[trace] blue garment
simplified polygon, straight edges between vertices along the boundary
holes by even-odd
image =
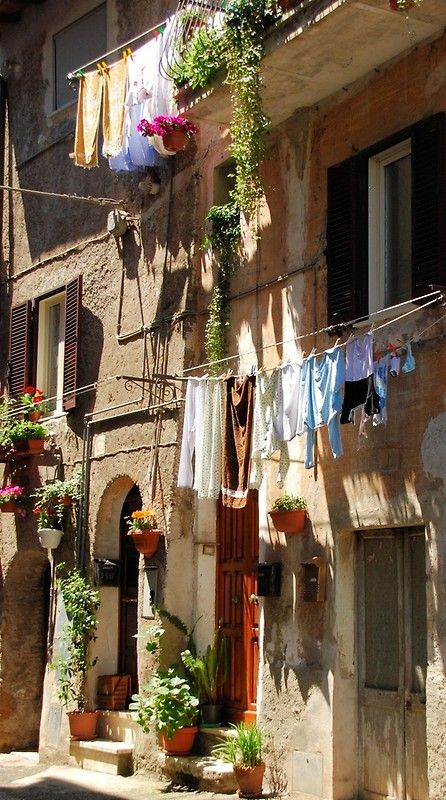
[[[401,371],[404,373],[408,373],[415,370],[415,359],[413,355],[410,342],[407,342],[405,346],[406,348],[406,359]]]
[[[303,378],[304,386],[304,421],[307,432],[307,437],[305,461],[305,468],[310,468],[314,466],[313,448],[314,444],[314,430],[327,424],[330,444],[334,458],[340,457],[343,453],[340,429],[340,415],[342,407],[341,389],[345,380],[345,359],[341,347],[335,347],[325,352],[318,364],[315,356],[311,356],[305,361]]]
[[[374,371],[374,383],[376,391],[379,397],[380,411],[379,413],[373,415],[373,425],[386,424],[387,420],[387,392],[389,363],[389,354],[387,354],[373,364]]]

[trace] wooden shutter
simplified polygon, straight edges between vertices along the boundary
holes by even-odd
[[[76,407],[76,392],[77,384],[78,364],[80,321],[82,290],[82,275],[77,277],[66,286],[65,336],[64,355],[63,403],[64,410],[68,411]]]
[[[415,125],[411,133],[412,143],[412,282],[413,296],[424,294],[431,284],[446,285],[446,223],[445,114],[438,114]]]
[[[31,351],[32,322],[31,309],[31,301],[28,301],[11,309],[10,322],[9,357],[8,371],[9,373],[9,387],[11,395],[21,393],[26,385],[30,383]]]
[[[367,313],[368,287],[367,264],[368,260],[367,221],[368,206],[367,199],[367,161],[360,157],[354,157],[328,169],[327,226],[327,278],[328,322],[332,324],[347,321]]]

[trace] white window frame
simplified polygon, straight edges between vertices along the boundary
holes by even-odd
[[[369,252],[368,286],[369,304],[369,313],[374,313],[384,308],[385,288],[385,184],[384,175],[385,167],[391,163],[412,154],[411,139],[408,138],[368,159],[368,230]]]
[[[52,415],[59,415],[63,413],[64,356],[65,340],[65,326],[66,292],[62,291],[48,297],[39,301],[38,331],[37,350],[37,368],[36,372],[37,380],[37,385],[47,396],[47,389],[45,377],[45,361],[48,351],[50,335],[50,331],[49,322],[50,316],[49,312],[51,308],[58,304],[62,305],[59,322],[59,334],[57,360],[57,393],[55,409]]]

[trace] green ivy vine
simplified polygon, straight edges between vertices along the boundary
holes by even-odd
[[[240,208],[236,203],[232,202],[224,205],[211,207],[206,217],[206,221],[211,225],[211,230],[205,239],[204,245],[211,248],[218,255],[219,265],[205,333],[205,350],[208,361],[213,362],[221,360],[225,356],[227,347],[227,333],[229,322],[230,301],[229,297],[230,279],[238,263],[238,249],[241,235],[240,222]]]
[[[263,110],[261,95],[262,80],[261,73],[261,63],[263,55],[263,39],[265,30],[281,17],[281,12],[275,0],[231,0],[226,7],[224,26],[225,56],[227,71],[226,83],[230,86],[232,109],[232,117],[230,125],[231,141],[230,148],[235,161],[235,188],[232,194],[232,200],[250,217],[257,211],[263,195],[263,190],[260,175],[260,166],[265,150],[264,135],[269,126],[269,120]]]

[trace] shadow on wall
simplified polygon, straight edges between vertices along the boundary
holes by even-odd
[[[81,387],[95,383],[98,379],[104,342],[104,336],[103,325],[99,317],[94,314],[83,304],[80,326],[81,330],[80,343],[80,351],[78,367],[77,385]],[[69,418],[75,432],[80,435],[83,423],[83,415],[93,410],[96,396],[96,389],[91,389],[82,393],[78,394],[76,404],[77,413],[73,415],[73,419]]]
[[[45,553],[40,548],[35,550],[22,550],[14,556],[4,574],[1,598],[2,618],[1,622],[2,636],[2,680],[0,686],[0,751],[31,748],[38,745],[44,674],[45,669],[50,589],[50,566]]]

